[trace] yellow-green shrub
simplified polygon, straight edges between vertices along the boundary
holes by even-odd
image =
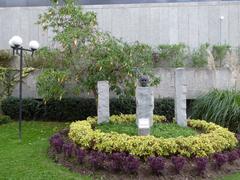
[[[70,127],[69,137],[76,143],[85,148],[89,148],[110,153],[114,151],[127,152],[133,155],[141,157],[156,156],[167,156],[177,154],[188,157],[195,156],[199,157],[203,157],[216,152],[220,152],[224,150],[234,148],[237,144],[237,140],[234,134],[226,129],[212,123],[208,123],[202,120],[188,120],[188,126],[202,130],[204,133],[198,135],[196,136],[182,137],[163,139],[165,138],[157,138],[153,136],[131,136],[124,134],[119,134],[115,132],[109,133],[104,133],[99,130],[93,130],[92,128],[96,122],[97,118],[95,117],[91,117],[86,120],[82,121],[78,121],[71,124]],[[112,116],[109,120],[116,123],[123,122],[132,122],[135,117],[132,115],[120,115],[127,118],[125,120],[121,120],[116,116]]]
[[[125,123],[131,123],[136,122],[136,115],[132,114],[121,114],[119,115],[114,115],[110,116],[110,117],[109,121],[112,123],[120,123],[118,124]],[[153,115],[153,120],[155,123],[166,122],[167,120],[168,119],[164,116],[160,115]],[[92,121],[91,124],[93,124],[97,121],[97,117],[88,117],[87,119],[88,121]]]

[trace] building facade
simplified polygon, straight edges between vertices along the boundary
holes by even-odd
[[[117,4],[85,5],[83,6],[86,11],[92,11],[96,12],[100,31],[110,32],[111,34],[128,42],[138,41],[144,43],[154,46],[161,44],[167,44],[184,43],[194,48],[204,43],[217,44],[228,44],[234,47],[240,47],[240,1],[220,1],[176,2],[177,0],[172,3],[164,3],[163,0],[148,0],[149,3],[141,3],[147,0],[104,0],[100,1],[98,0],[92,1],[88,0],[83,2],[87,3],[100,2],[137,2],[134,4]],[[47,0],[0,0],[1,5],[0,10],[0,49],[4,49],[8,48],[8,40],[14,35],[19,35],[27,42],[32,39],[38,40],[42,46],[53,45],[52,39],[53,33],[50,31],[43,31],[40,26],[36,24],[39,14],[43,13],[49,7],[44,4],[50,2]]]

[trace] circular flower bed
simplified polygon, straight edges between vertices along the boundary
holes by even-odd
[[[76,172],[89,175],[95,175],[104,179],[157,179],[154,175],[161,176],[165,179],[196,179],[196,176],[202,176],[211,179],[238,171],[240,163],[240,158],[239,137],[227,130],[215,124],[200,120],[188,120],[188,126],[201,132],[194,136],[170,138],[157,138],[153,136],[131,136],[124,134],[119,134],[115,132],[105,133],[97,129],[97,117],[89,117],[87,120],[74,122],[70,125],[70,129],[65,129],[54,135],[50,139],[50,145],[49,154],[55,161]],[[111,124],[134,123],[136,119],[135,115],[121,115],[119,116],[111,116],[110,121]],[[154,116],[154,123],[166,123],[166,118],[163,116]]]
[[[72,141],[81,147],[86,149],[90,149],[103,152],[109,153],[116,152],[121,152],[130,154],[138,157],[145,158],[152,156],[162,156],[166,157],[176,155],[180,155],[186,157],[204,157],[217,152],[221,152],[225,150],[233,149],[237,144],[237,140],[234,134],[226,129],[213,123],[209,123],[205,121],[201,120],[188,120],[188,127],[199,129],[202,133],[196,136],[183,137],[171,138],[157,138],[153,136],[131,136],[124,134],[119,134],[115,132],[105,133],[99,130],[95,130],[94,128],[97,122],[97,117],[90,117],[86,120],[80,121],[75,122],[70,125],[69,136]],[[123,123],[134,122],[136,118],[134,115],[122,115],[118,116],[111,116],[110,122],[117,123]],[[154,116],[153,120],[156,123],[167,121],[164,116]]]

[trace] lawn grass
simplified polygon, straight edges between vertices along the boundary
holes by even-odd
[[[38,180],[42,179],[45,180],[57,180],[62,179],[66,180],[83,179],[91,179],[90,177],[82,176],[76,173],[73,173],[68,170],[60,165],[58,165],[48,158],[47,153],[47,149],[49,145],[48,138],[55,132],[60,129],[64,128],[67,124],[62,123],[44,122],[36,122],[23,122],[23,139],[22,143],[19,143],[18,138],[18,124],[15,122],[3,125],[0,125],[0,179],[6,179],[33,180],[31,179]]]
[[[234,173],[236,174],[229,175],[222,178],[219,178],[219,180],[240,180],[240,173]]]
[[[197,131],[194,130],[194,129],[187,127],[186,128],[178,126],[176,123],[155,123],[151,128],[151,135],[154,135],[155,137],[172,138],[182,136],[184,137],[197,135]],[[136,124],[134,123],[121,124],[111,123],[103,123],[105,124],[97,125],[96,128],[99,129],[104,132],[113,132],[124,133],[132,136],[138,134],[138,130]]]

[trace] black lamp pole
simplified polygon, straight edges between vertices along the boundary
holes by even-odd
[[[22,142],[22,111],[23,107],[22,98],[22,82],[23,76],[22,78],[23,66],[23,51],[31,52],[33,55],[33,51],[34,53],[35,49],[26,49],[20,46],[14,46],[13,48],[12,46],[13,51],[13,55],[14,55],[16,51],[16,54],[20,56],[20,62],[19,77],[20,75],[19,82],[19,141]]]
[[[20,70],[19,75],[20,73],[19,88],[19,141],[22,142],[22,125],[21,127],[22,121],[22,73],[23,57],[23,51],[21,47],[20,49]]]

